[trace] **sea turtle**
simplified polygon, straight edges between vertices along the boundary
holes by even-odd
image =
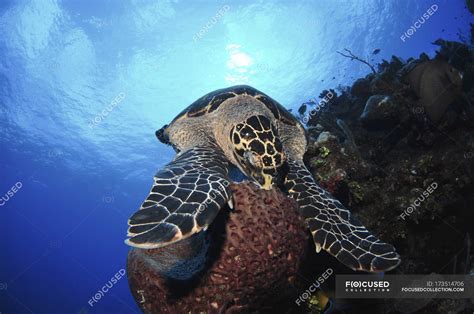
[[[280,188],[296,200],[313,236],[317,251],[326,250],[351,269],[373,272],[386,271],[398,266],[400,259],[393,246],[382,242],[370,233],[339,201],[319,186],[305,166],[303,160],[307,145],[306,133],[302,124],[280,104],[265,94],[250,86],[240,85],[214,91],[200,98],[179,114],[173,121],[156,132],[156,136],[161,142],[171,145],[177,153],[176,158],[155,175],[152,189],[141,207],[129,220],[127,244],[134,247],[149,249],[162,247],[181,240],[206,229],[226,203],[233,204],[229,185],[232,180],[230,172],[236,169],[264,189]]]

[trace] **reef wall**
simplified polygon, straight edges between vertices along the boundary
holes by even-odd
[[[300,120],[307,122],[310,136],[310,144],[305,160],[316,179],[349,208],[370,229],[386,242],[394,244],[402,258],[402,263],[393,273],[414,274],[440,273],[451,274],[465,274],[474,273],[471,236],[474,230],[474,118],[474,48],[467,43],[451,42],[439,39],[434,44],[440,46],[436,55],[432,60],[424,53],[416,59],[402,60],[394,55],[391,60],[372,67],[374,71],[365,77],[356,80],[351,87],[340,87],[334,90],[326,90],[320,96],[321,101],[304,104],[299,111]],[[419,303],[406,301],[406,311],[420,313],[444,313],[450,310],[460,311],[474,307],[470,300],[436,300],[419,307]],[[380,306],[380,311],[398,313],[403,302],[377,300],[370,303],[373,310]],[[366,307],[367,301],[355,302]],[[336,273],[346,271],[339,268]]]

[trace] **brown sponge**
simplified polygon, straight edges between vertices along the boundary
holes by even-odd
[[[199,312],[214,313],[226,313],[262,311],[287,308],[294,304],[301,284],[298,272],[306,251],[308,236],[304,222],[298,213],[296,203],[278,190],[274,189],[270,191],[262,190],[251,183],[232,184],[234,210],[224,208],[208,230],[195,235],[190,238],[162,248],[149,250],[133,249],[128,253],[127,270],[131,291],[139,307],[146,313],[195,313]]]

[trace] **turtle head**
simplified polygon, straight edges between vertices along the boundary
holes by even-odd
[[[169,145],[178,153],[180,152],[180,148],[178,147],[170,141],[170,139],[168,131],[168,125],[164,125],[163,127],[155,132],[155,134],[157,138],[160,142],[164,144]]]
[[[282,145],[277,130],[268,118],[261,115],[257,115],[249,118],[243,122],[236,125],[232,128],[230,136],[233,149],[234,156],[242,169],[246,175],[252,178],[264,189],[271,189],[273,185],[280,185],[286,168],[286,160]]]

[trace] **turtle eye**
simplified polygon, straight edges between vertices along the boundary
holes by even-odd
[[[244,140],[248,141],[253,139],[257,137],[257,135],[251,127],[245,126],[240,130],[241,136]]]

